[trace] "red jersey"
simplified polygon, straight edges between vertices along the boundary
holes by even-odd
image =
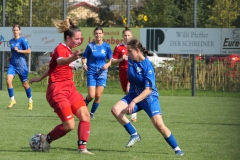
[[[62,58],[70,57],[74,55],[73,54],[71,50],[66,44],[62,43],[60,43],[54,50],[50,55],[51,61],[50,59],[49,68],[49,83],[58,82],[62,82],[68,80],[72,80],[73,78],[73,72],[74,62],[64,65],[58,65],[57,60],[57,59]]]
[[[120,43],[122,44],[117,45],[114,50],[113,55],[113,59],[120,59],[123,55],[127,55],[127,47],[124,43]],[[122,68],[127,69],[128,67],[128,60],[124,60],[119,63],[119,68]]]

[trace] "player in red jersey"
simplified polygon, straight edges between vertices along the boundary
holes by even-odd
[[[79,28],[73,24],[72,20],[68,18],[63,21],[53,21],[54,24],[58,29],[60,33],[64,33],[64,37],[65,43],[60,43],[51,54],[51,59],[49,65],[49,69],[44,72],[40,77],[31,79],[30,82],[31,83],[40,81],[49,75],[48,86],[46,96],[47,101],[54,110],[60,119],[61,119],[62,123],[58,125],[51,131],[47,135],[41,134],[42,149],[44,152],[48,152],[50,148],[50,143],[55,140],[64,136],[69,132],[74,129],[75,123],[73,114],[79,119],[78,128],[78,148],[77,152],[85,154],[94,154],[87,150],[86,145],[88,141],[90,132],[90,115],[85,103],[84,98],[77,90],[73,81],[73,71],[74,61],[80,57],[80,51],[76,51],[72,53],[71,49],[76,47],[81,44],[81,40],[82,34]]]
[[[123,41],[123,42],[116,46],[114,50],[112,62],[112,64],[119,64],[119,75],[120,81],[122,88],[126,95],[129,91],[130,86],[127,75],[128,65],[128,61],[127,48],[126,44],[133,38],[132,33],[128,26],[126,26],[122,33]],[[136,122],[137,118],[137,113],[133,113],[132,115],[131,113],[131,120],[134,122]]]

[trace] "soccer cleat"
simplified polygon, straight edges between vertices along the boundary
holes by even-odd
[[[184,155],[183,151],[179,150],[175,151],[175,154],[179,156],[183,156]]]
[[[91,152],[86,149],[78,149],[77,152],[78,153],[82,154],[95,155],[95,154]]]
[[[34,101],[28,103],[28,110],[32,110],[33,108],[33,102]]]
[[[43,134],[41,134],[40,139],[41,139],[42,147],[42,151],[45,152],[49,152],[50,148],[50,145],[47,141],[47,135]]]
[[[90,113],[90,117],[91,119],[95,119],[94,114]]]
[[[139,134],[131,136],[129,141],[126,146],[128,149],[128,147],[132,147],[135,143],[141,140],[141,138]]]
[[[12,108],[13,106],[14,104],[15,106],[16,102],[15,100],[11,100],[9,103],[8,108]]]
[[[131,120],[132,122],[136,122],[137,120],[137,113],[133,113],[132,115],[131,113]]]

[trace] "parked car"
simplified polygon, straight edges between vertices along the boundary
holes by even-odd
[[[167,69],[172,70],[172,66],[168,64],[167,65],[167,61],[174,61],[175,59],[176,58],[168,57],[161,57],[161,55],[156,53],[153,53],[153,56],[148,56],[148,58],[153,64],[155,68],[161,67],[164,68],[169,68]]]
[[[226,71],[226,75],[232,77],[232,78],[236,78],[237,76],[237,64],[240,65],[240,55],[238,54],[230,54],[228,55],[214,55],[209,58],[209,64],[218,62],[222,62],[225,67],[226,65],[227,70]]]
[[[204,60],[204,56],[200,54],[197,54],[196,56],[196,60]],[[190,57],[190,55],[188,54],[184,54],[182,55],[183,59],[189,59]]]
[[[209,62],[209,63],[213,63],[218,61],[225,62],[223,63],[229,66],[227,67],[232,67],[230,68],[235,67],[233,66],[237,63],[240,63],[240,55],[236,54],[222,55],[223,54],[219,55],[214,55],[210,57]]]

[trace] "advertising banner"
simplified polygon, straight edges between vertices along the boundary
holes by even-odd
[[[122,34],[123,29],[124,31],[124,27],[120,28],[108,28],[102,27],[104,33],[103,40],[103,41],[107,42],[110,46],[112,50],[113,51],[116,46],[123,41]],[[95,28],[93,27],[80,27],[80,28],[82,32],[82,37],[83,37],[82,41],[83,41],[81,45],[78,47],[77,48],[81,50],[83,52],[85,51],[87,44],[95,40],[95,38],[93,32]],[[139,39],[140,37],[140,29],[138,28],[130,28],[130,29],[132,33],[134,38]]]
[[[32,52],[52,52],[55,47],[61,42],[63,41],[63,35],[59,33],[58,32],[56,28],[52,27],[21,27],[21,36],[26,38],[28,42]],[[0,51],[10,51],[9,40],[13,38],[12,27],[0,27]]]
[[[164,54],[220,54],[221,52],[220,48],[221,36],[221,29],[209,28],[141,28],[140,33],[140,39],[144,46],[151,52],[159,53]]]
[[[58,33],[57,29],[54,27],[21,27],[21,36],[25,37],[27,40],[31,48],[32,53],[33,52],[52,52],[57,45],[62,42],[64,42],[62,33]],[[103,39],[105,41],[109,44],[112,50],[120,43],[121,43],[123,39],[122,36],[122,32],[124,29],[124,27],[120,28],[107,28],[103,27],[104,34]],[[12,37],[13,39],[12,27],[0,27],[0,51],[10,51],[9,41]],[[82,35],[82,43],[79,47],[75,48],[78,49],[84,52],[86,48],[87,44],[95,40],[93,33],[93,32],[95,28],[93,27],[81,27]],[[134,38],[139,39],[140,37],[140,29],[136,28],[130,28]]]
[[[223,28],[222,31],[222,35],[221,52],[223,54],[240,54],[240,28]]]

